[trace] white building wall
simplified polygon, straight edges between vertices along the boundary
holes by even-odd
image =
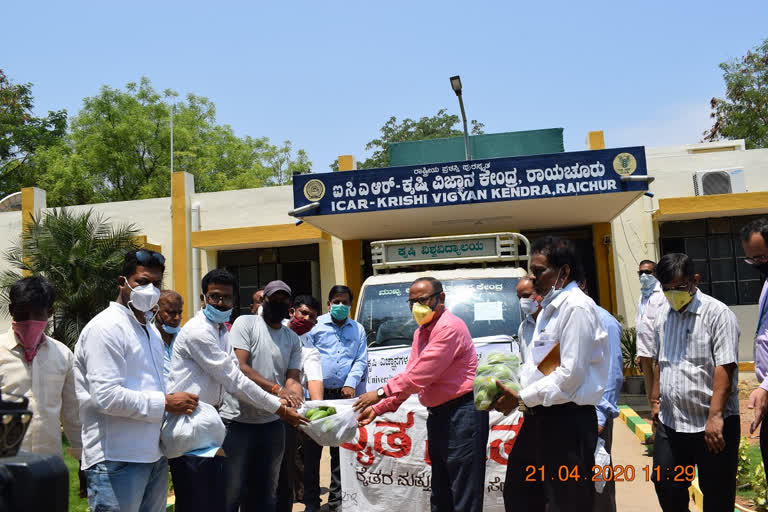
[[[280,186],[276,187],[193,194],[191,198],[192,203],[198,202],[200,206],[200,230],[210,230],[295,223],[296,219],[287,214],[293,207],[292,186]]]

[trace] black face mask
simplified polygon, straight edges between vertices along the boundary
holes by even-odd
[[[754,268],[758,270],[760,273],[762,279],[765,280],[768,275],[768,262],[767,262],[756,265],[754,265]]]
[[[288,318],[288,314],[290,307],[290,305],[286,303],[265,301],[263,304],[263,317],[267,323],[274,324],[280,323],[283,319]]]

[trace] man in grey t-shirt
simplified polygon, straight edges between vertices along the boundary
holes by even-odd
[[[224,470],[226,511],[258,511],[273,512],[276,506],[278,478],[283,453],[286,425],[276,416],[230,396],[225,401],[220,413],[227,426],[227,434],[223,447],[227,457]],[[303,399],[303,391],[300,383],[301,351],[302,345],[297,335],[289,328],[282,325],[282,320],[289,315],[291,289],[283,281],[271,281],[264,290],[263,316],[255,315],[240,316],[233,325],[229,337],[242,372],[265,390],[279,397],[292,407],[300,405]]]

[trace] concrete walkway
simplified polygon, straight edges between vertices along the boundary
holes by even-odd
[[[647,455],[646,448],[624,423],[617,418],[614,422],[613,429],[613,444],[612,449],[613,465],[630,466],[634,467],[635,477],[633,481],[615,482],[617,511],[626,512],[652,512],[661,511],[652,482],[646,480],[645,466],[652,466],[652,457]]]

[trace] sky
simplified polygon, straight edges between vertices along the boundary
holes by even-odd
[[[364,148],[390,116],[416,118],[435,114],[441,107],[458,115],[458,104],[448,77],[460,74],[467,117],[485,123],[485,133],[563,127],[566,151],[584,150],[587,131],[604,130],[607,147],[676,145],[700,142],[704,130],[711,126],[709,99],[725,94],[720,63],[741,56],[768,37],[768,1],[750,0],[729,3],[707,1],[583,2],[455,1],[321,2],[200,2],[196,1],[68,2],[4,2],[0,36],[0,66],[14,82],[32,82],[37,114],[62,107],[75,116],[85,97],[96,95],[103,84],[120,89],[146,75],[157,90],[169,89],[208,97],[215,103],[218,123],[231,125],[238,135],[267,136],[276,144],[286,140],[307,151],[315,172],[325,172],[339,154],[352,154],[360,161],[370,154]]]

